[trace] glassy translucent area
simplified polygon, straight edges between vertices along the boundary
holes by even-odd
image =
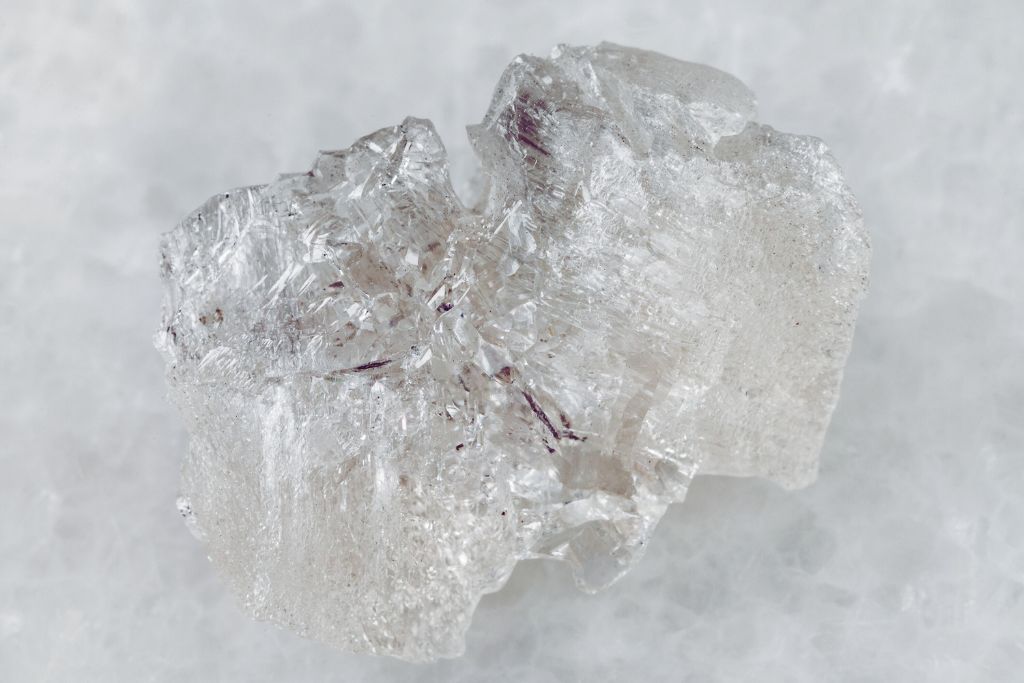
[[[859,210],[826,146],[815,138],[786,134],[756,123],[753,93],[727,73],[648,52],[606,44],[591,48],[557,47],[547,59],[521,55],[504,71],[483,121],[468,131],[484,172],[479,202],[467,208],[452,189],[445,148],[430,122],[414,118],[364,137],[346,150],[321,153],[310,171],[215,196],[166,236],[163,246],[165,321],[156,341],[166,360],[171,390],[191,433],[179,510],[250,612],[336,646],[416,660],[459,655],[478,598],[502,586],[520,558],[549,557],[567,560],[584,591],[604,588],[634,566],[669,503],[681,501],[695,472],[767,477],[789,488],[810,484],[837,393],[868,271],[869,249]]]

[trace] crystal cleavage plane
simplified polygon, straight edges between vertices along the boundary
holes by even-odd
[[[548,59],[518,56],[503,74],[482,124],[468,128],[487,186],[476,206],[466,207],[452,190],[444,145],[428,121],[412,118],[364,137],[346,150],[320,153],[311,171],[215,196],[166,235],[163,243],[164,321],[155,341],[165,359],[170,392],[191,434],[178,506],[220,572],[253,615],[340,648],[419,661],[462,654],[466,629],[481,595],[500,589],[520,559],[546,557],[568,561],[582,590],[595,591],[618,579],[637,561],[669,503],[681,501],[696,472],[767,477],[788,488],[812,482],[867,280],[870,251],[858,206],[825,144],[812,137],[784,134],[754,122],[755,98],[742,83],[717,69],[604,43],[596,47],[557,47]]]

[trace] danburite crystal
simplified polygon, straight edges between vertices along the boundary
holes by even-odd
[[[214,562],[252,613],[336,646],[416,660],[459,655],[478,598],[500,587],[519,560],[538,556],[565,559],[586,591],[607,586],[636,562],[668,504],[681,500],[696,471],[765,476],[787,487],[809,484],[838,388],[868,267],[869,248],[857,205],[824,143],[755,124],[753,95],[739,81],[715,69],[606,43],[596,48],[556,48],[549,59],[519,56],[504,73],[483,123],[469,130],[489,186],[477,208],[464,207],[451,187],[444,148],[430,122],[413,118],[371,134],[344,151],[321,153],[311,171],[214,197],[167,235],[163,248],[166,320],[157,342],[167,361],[170,388],[191,433],[179,506]]]

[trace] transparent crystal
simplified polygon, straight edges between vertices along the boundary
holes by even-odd
[[[867,279],[869,247],[857,205],[823,142],[754,124],[755,100],[745,85],[718,70],[606,43],[594,48],[557,47],[548,59],[520,56],[504,72],[483,122],[468,129],[487,184],[476,207],[465,207],[451,187],[444,148],[430,122],[411,118],[359,140],[347,150],[321,153],[311,171],[215,196],[166,236],[163,246],[165,321],[156,343],[166,358],[170,388],[191,435],[178,510],[252,614],[342,648],[419,660],[458,655],[478,599],[501,586],[521,558],[565,559],[585,591],[606,587],[635,564],[668,504],[682,500],[696,471],[769,478],[791,488],[812,482]]]

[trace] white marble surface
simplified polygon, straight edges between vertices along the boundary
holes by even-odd
[[[649,2],[392,3],[74,2],[7,0],[0,15],[0,681],[480,681],[1017,681],[1024,669],[1024,194],[1023,4],[1000,3]],[[471,169],[461,125],[478,120],[503,65],[518,51],[545,52],[555,42],[592,43],[605,38],[723,67],[744,79],[760,95],[762,120],[784,130],[817,134],[829,141],[860,198],[875,241],[873,276],[817,484],[794,494],[755,480],[699,479],[688,501],[667,515],[647,556],[634,573],[598,597],[576,593],[564,567],[534,563],[519,568],[505,590],[482,601],[463,659],[422,666],[336,652],[245,618],[232,602],[173,506],[184,430],[164,398],[162,367],[149,339],[158,320],[157,235],[213,192],[305,168],[319,147],[344,147],[357,136],[413,113],[435,120],[465,180]]]

